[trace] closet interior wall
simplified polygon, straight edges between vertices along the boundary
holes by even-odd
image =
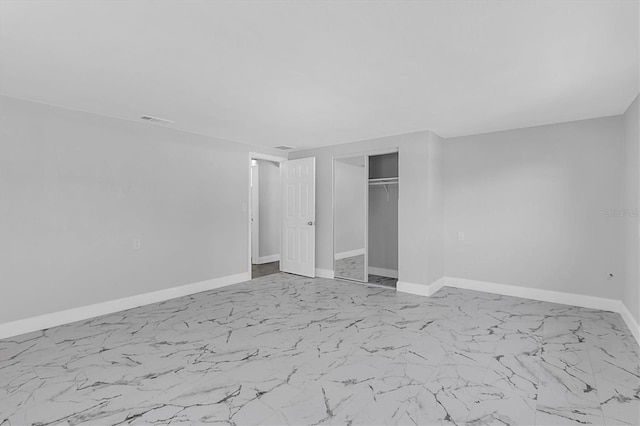
[[[399,186],[397,180],[395,184],[381,185],[369,185],[369,200],[368,217],[369,221],[368,232],[368,274],[393,278],[397,278],[398,274],[398,208]],[[371,183],[380,178],[398,178],[398,153],[369,156],[369,178]]]

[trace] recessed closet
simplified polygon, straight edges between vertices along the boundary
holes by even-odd
[[[336,278],[395,288],[398,275],[398,208],[399,186],[398,151],[381,154],[366,154],[334,158],[334,269]]]

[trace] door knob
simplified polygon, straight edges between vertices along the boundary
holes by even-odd
[[[313,221],[310,221],[306,224],[310,226],[314,225],[314,222]]]

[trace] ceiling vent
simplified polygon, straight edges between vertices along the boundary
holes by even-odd
[[[283,145],[275,147],[275,149],[282,150],[291,150],[295,149],[295,147]]]
[[[170,120],[165,119],[151,116],[147,115],[144,115],[140,117],[140,119],[148,122],[166,124],[173,124],[174,122]]]

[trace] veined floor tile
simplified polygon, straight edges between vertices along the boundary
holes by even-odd
[[[146,306],[0,341],[0,425],[53,424],[184,424],[287,425],[330,424],[484,425],[639,424],[640,350],[619,315],[613,313],[445,287],[430,298],[397,293],[393,290],[325,279],[311,279],[278,273],[240,284]]]

